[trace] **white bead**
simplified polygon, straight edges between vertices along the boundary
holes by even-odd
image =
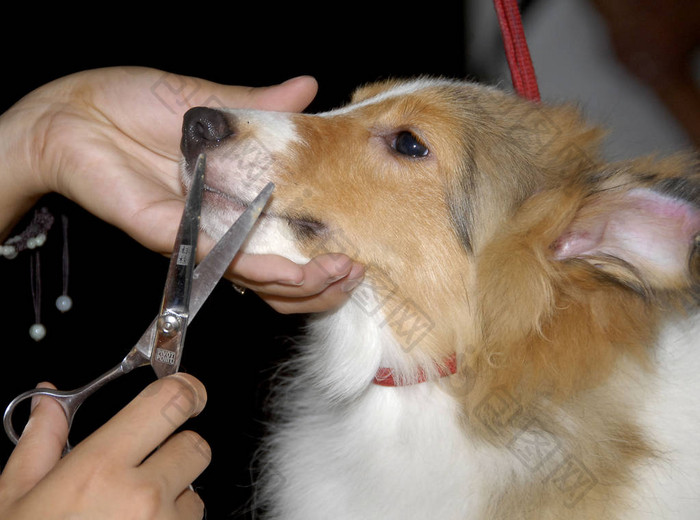
[[[15,246],[10,245],[6,245],[3,249],[2,253],[6,258],[11,259],[15,258],[18,254],[16,249]]]
[[[46,336],[46,330],[44,326],[40,323],[36,323],[30,327],[29,332],[30,337],[36,341],[40,341],[42,339]]]
[[[37,246],[37,242],[35,238],[29,238],[27,241],[27,247],[30,249],[35,249]]]
[[[43,233],[39,233],[34,239],[37,247],[39,247],[43,245],[46,241],[47,236]]]
[[[58,297],[55,303],[57,309],[61,312],[66,312],[72,308],[72,299],[67,295],[63,295]]]

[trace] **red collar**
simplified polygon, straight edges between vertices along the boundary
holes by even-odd
[[[382,367],[378,369],[378,370],[372,382],[377,385],[390,387],[407,386],[407,384],[399,379],[395,378],[393,373],[393,369]],[[457,371],[456,353],[445,359],[444,365],[438,365],[436,364],[438,372],[440,378],[455,374]],[[425,373],[421,368],[419,370],[417,379],[409,384],[415,384],[424,382],[428,380]]]

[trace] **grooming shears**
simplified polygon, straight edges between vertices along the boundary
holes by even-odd
[[[19,440],[12,423],[13,412],[19,403],[36,395],[44,395],[54,398],[64,410],[70,429],[75,414],[82,403],[93,393],[107,383],[136,368],[151,364],[158,378],[175,373],[179,368],[187,325],[195,316],[227,269],[260,215],[274,189],[274,185],[270,183],[265,187],[203,260],[194,268],[204,185],[205,157],[202,153],[197,159],[193,181],[187,199],[170,262],[160,312],[126,356],[118,365],[86,385],[71,391],[37,388],[25,392],[16,397],[6,408],[3,419],[4,428],[9,438],[16,444]],[[67,443],[66,452],[72,447]]]

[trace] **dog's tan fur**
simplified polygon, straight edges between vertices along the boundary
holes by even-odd
[[[506,519],[623,518],[635,489],[634,470],[663,458],[634,413],[646,399],[646,381],[655,376],[655,348],[662,324],[692,308],[699,267],[693,237],[700,229],[694,200],[675,211],[654,213],[643,228],[660,229],[673,238],[674,265],[663,268],[630,254],[593,253],[567,256],[568,241],[618,214],[621,220],[649,203],[633,190],[657,187],[669,178],[700,186],[696,165],[686,158],[607,164],[598,153],[603,132],[586,124],[574,108],[539,106],[492,89],[455,82],[440,82],[394,96],[381,97],[403,83],[390,81],[358,89],[349,108],[321,116],[298,114],[289,116],[297,138],[274,157],[273,171],[264,177],[277,183],[269,213],[289,221],[299,251],[308,258],[327,250],[341,250],[368,266],[366,286],[376,289],[388,278],[393,284],[381,312],[390,317],[408,302],[428,312],[434,326],[418,345],[401,344],[402,333],[390,319],[386,321],[401,347],[399,367],[408,381],[413,370],[428,369],[456,353],[459,369],[456,375],[426,384],[437,385],[460,405],[459,422],[469,443],[502,450],[517,450],[527,431],[556,443],[543,461],[526,472],[503,470],[471,518]],[[568,463],[584,466],[592,480],[591,490],[572,505],[563,494],[557,472]],[[400,131],[410,131],[430,147],[430,155],[417,159],[391,152],[391,142]],[[253,117],[247,126],[237,119],[237,140],[246,141],[258,131]]]

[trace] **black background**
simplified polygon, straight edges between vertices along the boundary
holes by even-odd
[[[4,20],[1,35],[3,57],[1,106],[3,111],[29,91],[51,80],[76,71],[104,66],[141,65],[229,84],[260,86],[276,83],[303,73],[317,77],[321,89],[309,111],[327,110],[346,102],[355,85],[387,77],[426,74],[460,77],[471,74],[465,69],[464,14],[461,1],[425,3],[317,4],[315,8],[290,2],[281,7],[267,3],[187,4],[143,11],[143,7],[95,4],[92,10],[69,13],[31,6],[14,6]],[[61,290],[61,226],[55,225],[42,252],[42,319],[49,333],[39,344],[28,338],[28,328],[34,320],[30,286],[29,253],[10,261],[0,258],[0,403],[3,407],[12,397],[46,379],[63,388],[76,388],[120,361],[158,311],[168,260],[140,246],[122,232],[103,223],[70,202],[52,194],[43,201],[57,217],[63,213],[69,216],[70,289],[75,308],[63,316],[52,305]],[[212,446],[214,461],[196,484],[212,518],[245,517],[251,479],[249,464],[261,431],[267,383],[277,360],[284,358],[303,317],[277,315],[253,294],[239,295],[222,282],[189,329],[182,369],[197,376],[208,387],[209,401],[203,414],[186,425],[200,432]],[[142,368],[101,390],[85,403],[71,433],[74,443],[100,425],[154,378],[151,369]],[[11,441],[0,438],[0,459],[5,461],[12,448]]]

